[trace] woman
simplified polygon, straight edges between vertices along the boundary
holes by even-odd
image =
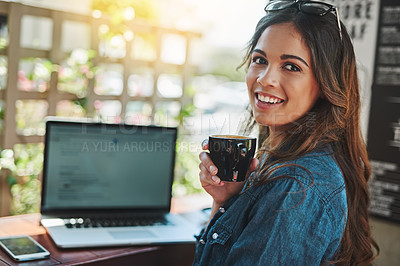
[[[367,183],[370,176],[370,169],[365,145],[359,127],[360,99],[355,56],[350,38],[334,6],[316,1],[286,1],[271,1],[266,7],[267,14],[259,22],[249,45],[244,64],[248,65],[246,80],[253,116],[265,135],[258,152],[257,158],[253,160],[249,172],[253,172],[245,184],[222,182],[218,177],[218,171],[206,151],[200,154],[200,180],[203,187],[213,198],[212,214],[208,226],[199,234],[194,265],[312,265],[329,264],[350,265],[369,264],[375,257],[372,246],[379,252],[379,248],[371,237],[367,211],[369,200]]]

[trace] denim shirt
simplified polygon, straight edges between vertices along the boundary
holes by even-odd
[[[204,228],[197,237],[196,252],[193,265],[320,265],[333,259],[339,245],[347,220],[347,204],[345,186],[342,173],[328,149],[312,152],[294,161],[285,163],[285,167],[280,168],[273,173],[270,178],[281,177],[260,186],[254,185],[228,200],[212,218],[206,230]]]

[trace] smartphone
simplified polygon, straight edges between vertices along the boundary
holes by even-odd
[[[21,236],[16,236],[0,237],[0,246],[11,256],[13,260],[18,261],[24,261],[40,259],[48,258],[51,254],[47,250],[31,237],[26,235]]]

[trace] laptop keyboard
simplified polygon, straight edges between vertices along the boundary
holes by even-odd
[[[165,217],[111,217],[113,218],[107,217],[93,217],[89,218],[79,217],[78,218],[74,217],[75,218],[65,218],[64,223],[67,228],[85,228],[94,227],[92,228],[101,227],[115,227],[138,226],[142,226],[163,225],[167,225],[168,223]]]

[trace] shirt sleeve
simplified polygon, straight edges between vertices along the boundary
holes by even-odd
[[[268,184],[270,188],[257,199],[250,213],[248,223],[245,227],[233,246],[229,253],[226,261],[226,265],[318,265],[327,260],[325,252],[331,244],[332,232],[332,225],[325,207],[325,203],[313,186],[308,186],[295,179],[289,177],[287,178],[278,179]]]

